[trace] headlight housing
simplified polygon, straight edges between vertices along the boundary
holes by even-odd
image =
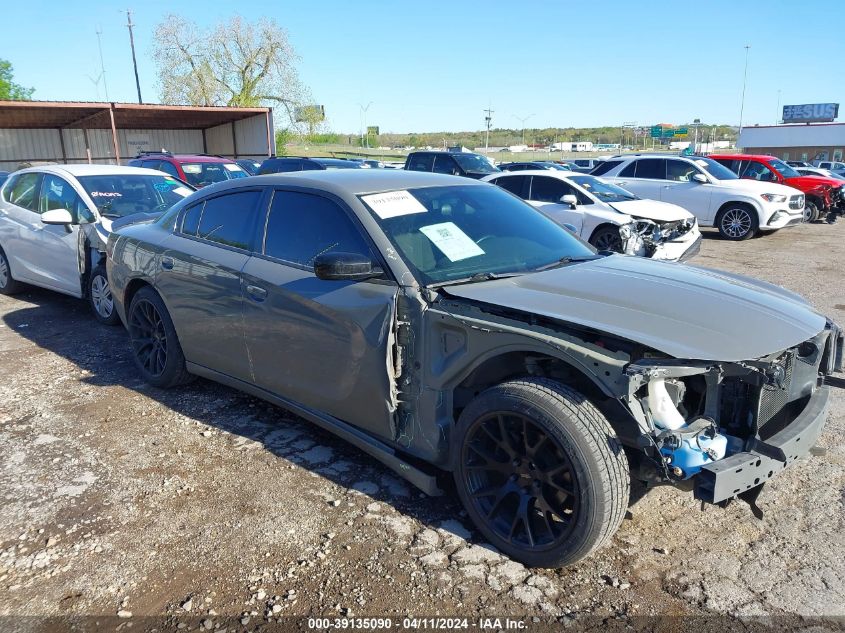
[[[784,203],[787,199],[786,195],[770,193],[761,194],[761,198],[762,198],[768,202],[773,203]]]

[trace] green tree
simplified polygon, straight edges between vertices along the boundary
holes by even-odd
[[[34,89],[21,86],[13,81],[13,68],[11,62],[0,58],[0,100],[30,100]]]

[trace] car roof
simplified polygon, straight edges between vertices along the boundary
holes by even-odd
[[[228,189],[259,185],[278,185],[312,187],[340,195],[356,195],[415,188],[441,186],[481,186],[486,184],[470,178],[427,172],[382,169],[351,169],[347,170],[323,170],[277,173],[230,180],[205,187],[202,191],[222,191]]]
[[[563,180],[568,180],[572,177],[586,176],[590,174],[587,174],[571,171],[539,169],[529,169],[512,172],[508,172],[489,174],[496,178],[503,177],[524,176],[533,175],[537,176],[554,177]]]
[[[776,159],[776,157],[772,155],[758,154],[741,154],[737,153],[729,154],[723,154],[711,154],[707,157],[715,159],[718,158],[744,159],[748,159],[767,160]]]
[[[75,177],[86,176],[109,175],[154,175],[158,176],[167,175],[162,172],[157,170],[139,167],[112,165],[84,164],[53,164],[29,167],[14,173],[35,172],[46,172]]]
[[[163,160],[174,159],[178,161],[204,162],[215,163],[225,162],[226,163],[235,163],[232,159],[216,156],[197,154],[179,154],[157,153],[150,153],[137,156],[132,160]]]

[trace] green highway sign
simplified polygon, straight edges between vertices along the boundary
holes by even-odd
[[[684,127],[680,128],[678,128],[674,129],[674,133],[673,136],[679,137],[677,136],[686,137],[688,134],[688,128]]]

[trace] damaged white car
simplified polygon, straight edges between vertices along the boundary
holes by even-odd
[[[131,223],[153,219],[194,191],[193,187],[163,172],[144,168],[82,164],[78,165],[50,165],[19,170],[9,177],[0,192],[0,294],[11,295],[21,290],[21,284],[30,284],[88,300],[95,318],[105,324],[114,325],[120,322],[115,312],[105,268],[105,245],[111,230]]]
[[[687,261],[699,252],[702,237],[696,220],[692,214],[677,205],[653,200],[644,200],[617,186],[590,175],[567,172],[555,172],[544,170],[528,170],[515,173],[495,174],[482,179],[499,186],[522,198],[560,225],[574,228],[574,232],[601,251],[611,251],[669,261]]]

